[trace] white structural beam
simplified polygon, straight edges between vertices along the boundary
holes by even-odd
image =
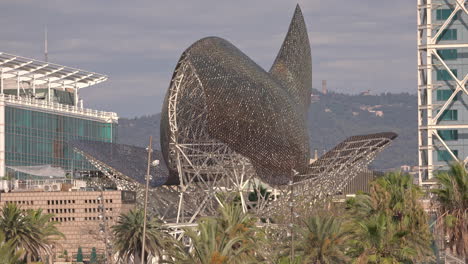
[[[5,101],[2,96],[1,98],[0,96],[0,178],[6,176],[5,155],[5,135],[6,137],[5,130]]]
[[[0,69],[3,70],[3,80],[15,79],[15,82],[18,77],[20,82],[26,82],[35,87],[40,86],[44,87],[49,86],[52,88],[64,89],[69,88],[73,89],[78,88],[83,88],[94,85],[107,80],[107,76],[100,74],[55,64],[36,60],[0,52]]]
[[[455,121],[443,121],[441,117],[452,107],[458,95],[468,95],[466,87],[468,80],[468,74],[460,80],[450,67],[455,68],[457,64],[451,64],[445,60],[438,51],[449,49],[457,49],[468,48],[468,43],[458,40],[445,41],[443,37],[449,29],[456,29],[459,36],[463,36],[468,29],[458,21],[459,17],[468,15],[468,11],[465,6],[467,0],[447,0],[443,1],[433,0],[417,0],[417,34],[418,52],[417,56],[418,70],[418,151],[419,173],[419,183],[422,184],[433,177],[435,169],[444,167],[434,161],[434,151],[444,149],[456,161],[460,159],[452,148],[439,134],[439,130],[449,130],[468,129],[468,123],[459,120]],[[435,81],[433,74],[434,70],[445,70],[450,78],[450,82],[444,83]],[[434,93],[439,89],[450,89],[453,93],[442,101],[434,102]],[[437,17],[437,21],[432,20]]]

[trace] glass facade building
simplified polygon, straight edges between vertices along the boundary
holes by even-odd
[[[95,168],[90,164],[80,155],[67,146],[67,141],[78,140],[88,140],[108,142],[116,142],[116,123],[108,123],[84,119],[74,116],[36,111],[29,109],[23,109],[15,107],[5,106],[5,154],[6,166],[25,166],[49,164],[55,167],[61,167],[67,171],[82,170],[91,170]]]
[[[116,142],[118,117],[116,113],[83,108],[83,101],[79,95],[79,90],[107,81],[107,76],[96,73],[23,57],[16,55],[0,52],[0,178],[5,176],[26,177],[64,177],[67,173],[73,175],[99,171],[82,156],[69,147],[68,142],[76,140],[86,140],[106,142]]]
[[[446,28],[442,30],[437,41],[437,45],[450,45],[450,48],[441,48],[437,50],[440,60],[433,54],[433,75],[435,78],[433,85],[436,89],[432,99],[434,117],[442,111],[437,121],[437,134],[443,141],[442,143],[434,134],[433,149],[433,165],[434,175],[441,171],[447,170],[450,163],[454,161],[454,156],[463,161],[468,157],[468,130],[465,125],[468,121],[467,109],[468,97],[463,91],[457,90],[459,80],[466,90],[466,84],[463,80],[468,72],[468,48],[456,46],[468,43],[467,26],[463,21],[468,18],[468,16],[460,9],[450,21]],[[435,36],[443,22],[450,16],[455,9],[456,5],[455,1],[440,1],[433,2],[435,8],[432,13],[433,22],[441,24],[433,28],[432,36]],[[451,99],[452,95],[457,89],[456,95]],[[441,108],[448,102],[447,107],[444,109]],[[444,144],[451,150],[451,154]],[[453,75],[448,70],[449,68]],[[455,76],[458,80],[454,79]]]
[[[417,37],[418,49],[417,53],[418,107],[418,182],[422,185],[434,185],[434,176],[441,172],[449,169],[449,165],[455,161],[462,161],[468,163],[468,45],[467,23],[468,13],[464,4],[457,0],[418,0],[417,7]]]

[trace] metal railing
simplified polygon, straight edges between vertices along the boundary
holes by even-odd
[[[100,119],[109,122],[117,122],[118,118],[117,114],[113,112],[109,112],[101,111],[69,105],[52,102],[47,102],[47,100],[35,99],[36,98],[21,97],[14,95],[0,94],[0,100],[4,100],[8,104],[38,108],[54,112],[58,112],[63,113],[96,119]]]

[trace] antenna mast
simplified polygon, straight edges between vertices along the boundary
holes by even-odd
[[[45,62],[48,62],[48,37],[47,26],[45,26],[45,30],[44,43],[44,50]]]

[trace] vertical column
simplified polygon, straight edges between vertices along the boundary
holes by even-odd
[[[423,131],[421,127],[423,126],[423,110],[422,95],[425,84],[422,71],[423,62],[422,59],[422,36],[424,31],[421,27],[423,26],[423,22],[422,18],[426,10],[422,7],[423,1],[419,0],[417,2],[417,42],[418,46],[417,55],[417,63],[418,67],[417,71],[418,77],[417,98],[418,102],[418,167],[418,181],[421,186],[424,171],[422,167],[424,166],[423,162],[423,158],[424,150],[422,149],[423,145],[422,137]]]
[[[75,84],[74,91],[74,106],[77,107],[78,107],[79,98],[78,95],[78,88]]]
[[[5,153],[5,104],[4,97],[0,97],[0,177],[2,177],[6,176]]]
[[[51,101],[51,92],[50,79],[48,79],[47,84],[48,93],[47,98],[47,102],[50,103]]]
[[[4,84],[3,75],[3,71],[4,71],[2,67],[0,70],[0,93],[3,94],[4,94]]]
[[[19,73],[18,71],[16,76],[17,78],[17,95],[19,98],[20,94],[20,84]]]
[[[36,89],[35,84],[36,82],[35,77],[35,74],[33,75],[32,86],[34,99],[36,96]]]
[[[432,29],[433,31],[432,22],[432,0],[427,0],[426,19],[426,45],[428,45],[426,55],[426,92],[427,99],[426,97],[427,110],[426,112],[427,116],[427,175],[430,180],[433,175],[433,137],[432,139],[434,129],[430,127],[434,125],[432,121],[433,107],[433,101],[432,94],[433,90],[432,69],[432,53],[434,49],[430,45],[436,44],[432,42]]]

